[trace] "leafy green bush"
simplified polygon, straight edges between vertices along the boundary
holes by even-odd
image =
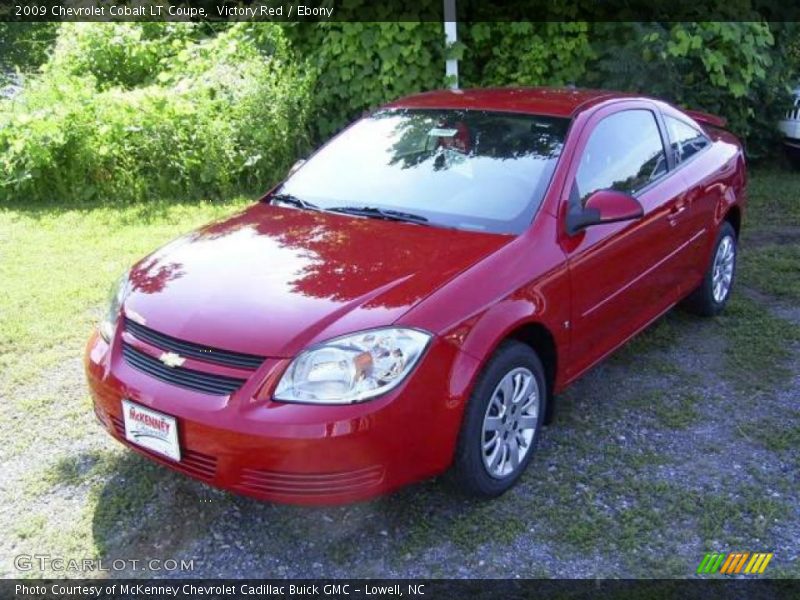
[[[17,70],[26,71],[38,68],[47,58],[53,44],[58,30],[58,24],[50,22],[0,22],[0,85],[4,72]]]
[[[420,22],[227,23],[65,23],[60,25],[0,24],[0,49],[39,49],[28,63],[19,51],[6,53],[15,65],[27,71],[23,91],[12,99],[0,99],[0,199],[32,202],[50,199],[138,199],[152,196],[215,197],[240,189],[266,188],[313,142],[320,142],[365,110],[406,94],[445,87],[444,57],[460,57],[461,86],[518,85],[575,85],[637,91],[728,117],[731,129],[745,139],[751,158],[766,156],[781,149],[775,124],[789,101],[787,89],[800,68],[800,26],[796,23],[730,22],[692,23],[478,22],[460,24],[460,43],[446,49],[441,21]],[[440,0],[419,0],[420,7],[438,11]],[[366,0],[349,0],[350,8],[366,5]]]
[[[775,123],[788,103],[787,85],[797,72],[800,55],[800,30],[792,23],[724,22],[661,23],[546,21],[538,22],[460,22],[458,47],[445,50],[441,23],[306,23],[287,26],[287,34],[298,57],[308,57],[320,72],[314,92],[316,140],[324,138],[364,110],[411,92],[444,87],[444,56],[451,53],[459,57],[462,87],[522,85],[574,85],[647,93],[686,107],[714,112],[728,118],[731,129],[746,141],[750,158],[763,157],[780,149]]]
[[[286,31],[298,58],[306,59],[317,74],[314,101],[313,135],[318,141],[328,136],[363,111],[404,95],[443,87],[445,46],[441,22],[382,22],[378,23],[356,22],[332,22],[328,23],[298,23],[287,26]]]
[[[560,85],[571,83],[581,86],[638,92],[659,97],[685,107],[709,111],[726,117],[732,130],[745,140],[750,158],[762,158],[780,150],[776,122],[787,107],[787,89],[792,77],[800,77],[800,32],[796,23],[738,22],[645,23],[625,22],[568,22],[480,23],[462,24],[460,36],[466,46],[462,68],[465,85]]]
[[[78,76],[93,75],[100,90],[115,86],[133,87],[150,83],[164,67],[164,63],[200,37],[200,27],[193,23],[164,23],[160,22],[124,23],[66,23],[61,26],[51,60],[45,66],[45,73],[61,73]]]
[[[129,60],[116,72],[103,61],[93,61],[60,49],[72,43],[76,28],[64,27],[65,42],[59,35],[54,60],[45,65],[42,76],[30,79],[23,93],[13,100],[0,101],[0,193],[8,199],[29,202],[54,199],[115,201],[153,197],[217,197],[242,189],[262,188],[281,177],[293,160],[306,149],[310,77],[280,54],[282,35],[279,26],[241,24],[232,26],[215,37],[189,42],[192,25],[172,36],[164,35],[152,48],[176,47],[177,53],[167,61],[161,51],[146,52],[147,59]],[[140,44],[142,37],[131,34],[132,24],[102,24],[103,34],[92,34],[104,44],[113,38],[121,46]],[[134,49],[121,49],[118,56],[145,56]],[[262,49],[270,47],[274,54],[265,54]],[[118,28],[120,36],[108,34]]]
[[[792,72],[784,68],[775,68],[779,53],[769,24],[756,22],[696,22],[692,23],[595,23],[594,42],[599,58],[583,80],[587,85],[640,92],[661,97],[682,106],[700,109],[727,117],[732,130],[746,140],[751,157],[758,157],[780,147],[777,141],[776,122],[786,105],[786,83]]]
[[[589,38],[589,25],[584,22],[505,22],[493,23],[482,22],[462,25],[459,35],[468,49],[462,70],[465,86],[560,85],[573,84],[583,79],[590,61],[594,55]]]

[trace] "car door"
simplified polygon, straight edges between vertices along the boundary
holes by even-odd
[[[706,251],[710,242],[708,228],[714,221],[714,215],[728,188],[721,180],[726,171],[735,172],[735,164],[725,165],[721,169],[716,162],[717,158],[708,154],[707,150],[711,149],[711,140],[694,125],[681,118],[676,114],[664,114],[663,117],[676,174],[680,176],[682,183],[686,190],[684,209],[673,217],[674,232],[687,242],[687,246],[681,250],[680,255],[675,257],[676,267],[686,287],[698,282],[703,275],[707,261]]]
[[[569,211],[580,210],[592,193],[606,188],[632,194],[642,204],[643,216],[636,220],[591,226],[575,234],[562,236],[562,247],[568,260],[572,293],[571,330],[571,359],[567,368],[567,377],[575,377],[611,351],[673,304],[680,292],[673,288],[678,275],[667,272],[670,257],[681,242],[674,234],[672,223],[684,200],[682,187],[669,177],[669,168],[660,116],[655,106],[643,101],[630,101],[605,107],[590,117],[581,131],[562,195],[561,217],[564,221]]]

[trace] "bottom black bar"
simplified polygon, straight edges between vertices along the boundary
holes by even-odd
[[[330,600],[385,600],[389,598],[402,598],[422,600],[480,600],[492,598],[507,600],[542,598],[591,599],[621,598],[633,600],[671,598],[709,600],[735,598],[800,598],[800,580],[739,579],[689,580],[543,580],[537,579],[515,580],[448,580],[444,579],[358,580],[331,579],[327,580],[208,580],[192,579],[156,580],[130,579],[124,580],[94,579],[36,580],[8,579],[0,581],[0,598],[20,600],[133,600],[171,600],[189,598],[202,598],[207,600],[296,598],[309,600],[319,598]]]

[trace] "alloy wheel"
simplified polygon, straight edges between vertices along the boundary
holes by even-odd
[[[727,235],[721,239],[714,259],[712,275],[712,293],[714,301],[719,304],[723,302],[727,296],[731,288],[733,278],[735,259],[735,242],[732,236]]]
[[[537,380],[533,373],[527,368],[519,367],[508,372],[500,381],[493,392],[483,419],[481,442],[483,463],[489,475],[494,478],[504,478],[514,473],[530,451],[538,423],[540,404],[540,395]]]

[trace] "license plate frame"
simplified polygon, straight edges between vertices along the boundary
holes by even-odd
[[[123,399],[122,403],[125,434],[126,440],[138,447],[142,448],[179,463],[181,459],[177,418],[141,405],[128,399]]]

